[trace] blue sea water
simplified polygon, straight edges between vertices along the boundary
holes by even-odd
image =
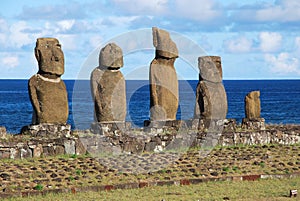
[[[223,82],[226,90],[228,103],[228,111],[227,118],[235,118],[239,123],[244,116],[244,98],[247,93],[253,90],[261,90],[261,116],[266,119],[266,123],[286,124],[290,123],[295,124],[300,124],[300,108],[299,104],[300,96],[300,80],[224,80]],[[30,124],[32,116],[32,107],[29,98],[27,87],[27,80],[0,80],[0,125],[6,127],[9,133],[18,133],[22,126]],[[68,92],[69,104],[70,112],[68,121],[72,126],[73,129],[88,129],[93,119],[93,105],[89,85],[89,81],[79,80],[65,80]],[[134,126],[142,126],[144,120],[149,119],[149,88],[148,81],[134,81],[130,80],[126,81],[127,95],[127,120],[132,122]],[[194,80],[188,81],[179,81],[180,99],[180,104],[177,115],[177,119],[187,119],[192,118],[194,109],[195,99],[195,91],[198,81]]]

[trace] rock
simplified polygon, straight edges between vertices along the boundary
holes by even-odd
[[[125,132],[125,131],[130,129],[131,127],[131,122],[125,122],[123,121],[119,122],[115,121],[113,122],[95,122],[91,124],[91,129],[92,133],[99,134],[106,136],[111,136],[109,135],[114,134],[118,132]]]
[[[123,67],[123,56],[122,49],[114,43],[110,43],[105,46],[105,47],[101,49],[99,57],[99,65],[101,66],[117,68]]]
[[[44,123],[40,123],[42,124],[25,126],[21,129],[21,134],[28,135],[30,135],[34,137],[55,137],[59,138],[64,137],[70,137],[71,135],[71,125],[67,124],[56,124]]]
[[[245,115],[247,119],[251,119],[260,118],[260,112],[261,108],[260,103],[260,91],[253,91],[249,93],[248,93],[245,98]]]
[[[69,155],[73,154],[77,154],[76,153],[75,149],[76,151],[75,142],[74,140],[68,140],[64,142],[64,151],[65,153],[63,154],[71,154]]]
[[[53,38],[38,38],[36,44],[35,53],[37,61],[38,61],[39,69],[38,73],[31,77],[28,84],[28,88],[31,102],[34,110],[33,115],[32,122],[33,124],[48,123],[66,123],[68,116],[68,101],[67,92],[65,84],[60,77],[64,72],[64,56],[59,43],[57,39]]]
[[[91,76],[91,86],[93,98],[94,100],[95,118],[97,122],[125,121],[126,115],[126,93],[125,80],[122,74],[119,70],[120,67],[123,66],[123,58],[119,55],[123,53],[120,48],[114,44],[108,44],[100,51],[99,62],[99,66],[92,71]],[[108,61],[104,60],[107,59]]]
[[[4,126],[0,126],[0,138],[6,138],[6,128]]]
[[[178,56],[178,50],[176,45],[172,40],[170,37],[170,35],[167,31],[154,27],[152,28],[153,40],[153,44],[156,49],[156,56],[160,57],[171,58],[177,58]]]
[[[155,28],[153,28],[153,42],[156,49],[156,56],[153,60],[150,65],[150,120],[175,120],[178,107],[178,84],[177,75],[174,66],[175,59],[178,57],[178,53],[177,48],[175,44],[171,39],[169,35],[166,31]]]
[[[218,120],[222,120],[226,118],[228,108],[227,103],[227,97],[225,89],[222,82],[222,72],[221,61],[220,57],[214,56],[206,56],[204,57],[200,57],[198,58],[200,74],[199,77],[200,79],[196,91],[196,101],[194,114],[194,118],[199,119]]]
[[[43,148],[41,144],[36,144],[38,145],[30,145],[29,148],[32,149],[32,153],[33,157],[38,157],[42,156],[43,150]]]
[[[200,80],[204,80],[217,83],[221,83],[222,81],[222,73],[221,58],[218,56],[203,56],[198,58],[198,66],[200,73]]]
[[[252,130],[265,130],[266,128],[265,123],[265,119],[263,118],[254,118],[250,119],[244,118],[242,119],[242,123],[241,125],[243,129]]]

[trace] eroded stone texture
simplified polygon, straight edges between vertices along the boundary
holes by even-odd
[[[172,40],[169,33],[167,31],[154,27],[152,28],[153,40],[153,44],[156,49],[156,55],[159,55],[160,57],[171,58],[177,58],[178,56],[178,50],[176,45]]]
[[[38,38],[36,44],[35,52],[36,58],[38,62],[39,69],[38,73],[31,77],[28,83],[28,86],[30,98],[34,111],[32,121],[33,124],[48,123],[66,123],[68,116],[68,103],[67,92],[65,84],[60,77],[64,72],[64,56],[59,43],[57,39],[53,38]]]
[[[99,57],[99,65],[102,66],[115,68],[119,68],[123,67],[123,56],[122,49],[114,43],[110,43],[105,46],[105,47],[101,49]]]
[[[156,121],[159,120],[175,120],[178,107],[178,84],[177,75],[174,67],[174,63],[178,55],[178,51],[175,43],[171,39],[169,33],[163,30],[154,27],[152,30],[153,32],[153,43],[156,49],[156,55],[150,65],[150,73],[149,77],[150,83],[150,120]]]
[[[245,98],[245,114],[246,118],[252,120],[250,119],[260,118],[260,112],[261,108],[260,103],[260,91],[253,91],[249,93],[248,93]]]
[[[222,82],[222,73],[221,58],[218,56],[203,56],[198,58],[198,65],[200,72],[200,80],[204,80],[213,82],[218,83]]]
[[[120,47],[113,43],[110,43],[101,49],[99,57],[99,66],[92,71],[91,76],[91,86],[94,103],[95,115],[95,120],[98,122],[125,121],[126,115],[126,91],[125,80],[120,70],[123,65],[123,60],[122,51]]]
[[[71,135],[71,125],[67,124],[60,124],[54,123],[56,124],[46,123],[41,123],[37,125],[33,125],[25,126],[21,129],[21,134],[25,135],[29,135],[35,137],[49,137],[47,138],[54,137],[60,138],[63,137],[70,137]]]
[[[221,58],[217,56],[207,56],[203,57],[198,57],[198,64],[200,72],[199,79],[200,79],[196,90],[196,101],[194,114],[194,118],[207,119],[221,120],[226,118],[228,108],[227,103],[227,97],[225,89],[222,82],[222,73]]]

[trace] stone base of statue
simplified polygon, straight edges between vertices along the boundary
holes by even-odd
[[[125,132],[125,131],[130,129],[131,127],[131,122],[119,121],[111,121],[107,122],[93,122],[91,125],[91,132],[95,134],[98,134],[106,136],[111,136],[109,135],[113,132]]]
[[[223,128],[231,121],[227,119],[198,119],[197,118],[193,119],[187,120],[188,129],[189,128],[193,130],[197,130],[201,132],[208,132],[206,131],[215,132],[222,132]]]
[[[54,138],[67,137],[71,137],[71,125],[67,124],[60,124],[46,123],[42,123],[40,124],[34,125],[30,125],[24,126],[21,130],[21,134],[25,135],[29,135],[33,137],[43,137]]]
[[[188,128],[186,122],[183,120],[163,120],[157,121],[145,120],[144,123],[144,132],[151,133],[162,133],[166,132],[177,131]]]
[[[243,118],[242,121],[242,127],[243,129],[256,130],[265,130],[265,119],[263,118],[254,118],[250,119],[246,118]]]
[[[86,150],[85,148],[77,136],[73,135],[71,131],[71,126],[68,124],[57,124],[43,123],[41,124],[24,126],[19,134],[13,135],[0,143],[0,159],[8,158],[13,159],[19,159],[37,157],[56,156],[65,154],[72,155],[76,154],[77,155],[85,154]]]

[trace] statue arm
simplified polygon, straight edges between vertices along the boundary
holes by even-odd
[[[30,99],[33,107],[34,112],[33,117],[33,122],[31,123],[38,123],[36,122],[40,117],[40,112],[41,114],[40,105],[38,99],[37,91],[36,86],[37,80],[36,76],[34,76],[29,80],[28,85],[28,87]]]
[[[155,71],[154,73],[155,67],[154,65],[153,67],[151,63],[150,68],[150,74],[149,78],[150,84],[150,105],[152,106],[160,104],[158,102],[157,90],[157,86],[155,76]],[[154,62],[155,61],[151,62],[154,63]]]
[[[95,120],[97,120],[96,109],[101,110],[101,104],[100,95],[98,89],[98,80],[102,78],[101,77],[103,73],[96,68],[91,74],[90,81],[91,91],[92,99],[94,104]]]

